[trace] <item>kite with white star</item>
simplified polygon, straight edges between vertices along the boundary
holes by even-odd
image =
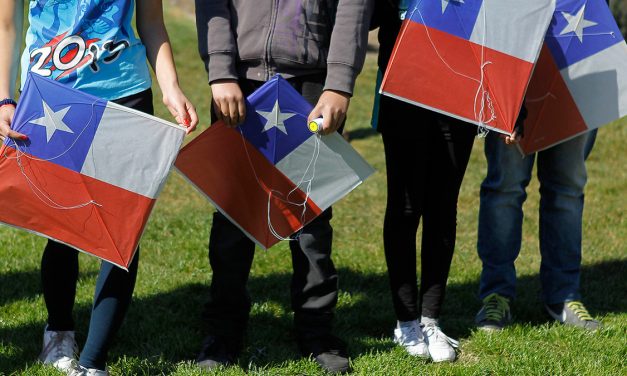
[[[287,134],[287,131],[284,122],[292,117],[297,114],[293,113],[281,112],[279,106],[278,100],[277,100],[271,112],[261,111],[255,111],[260,115],[266,119],[266,123],[262,132],[266,132],[270,130],[275,127],[285,134]]]
[[[578,12],[574,15],[566,12],[561,12],[563,16],[566,20],[567,24],[560,34],[560,35],[564,35],[573,32],[575,33],[581,43],[583,43],[583,34],[585,29],[594,26],[598,25],[598,23],[585,19],[585,10],[586,4],[584,4]]]
[[[39,125],[45,127],[46,133],[47,142],[50,142],[51,138],[52,138],[56,131],[62,131],[71,133],[75,132],[67,126],[63,121],[63,119],[69,110],[70,106],[61,109],[55,112],[51,108],[46,102],[42,100],[44,112],[44,116],[40,118],[33,120],[28,123]]]

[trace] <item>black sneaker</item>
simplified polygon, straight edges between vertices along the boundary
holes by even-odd
[[[510,324],[512,319],[511,316],[509,303],[509,299],[496,293],[492,293],[483,299],[483,306],[477,314],[475,320],[478,329],[489,331],[496,331],[501,330],[506,326]]]
[[[303,356],[307,357],[311,356],[320,366],[325,371],[335,374],[348,373],[352,371],[346,350],[346,346],[344,342],[332,335],[313,339],[303,340],[299,341],[299,348]]]
[[[201,368],[206,370],[210,370],[218,368],[222,366],[229,366],[235,363],[239,353],[236,346],[230,343],[223,337],[219,336],[209,335],[203,341],[201,350],[196,360],[196,364]]]

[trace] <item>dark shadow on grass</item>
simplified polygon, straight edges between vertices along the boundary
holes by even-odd
[[[205,333],[201,313],[209,291],[208,285],[189,284],[168,292],[145,297],[136,297],[110,355],[111,362],[123,356],[149,360],[145,362],[133,362],[131,368],[124,371],[139,374],[170,374],[179,361],[195,359]],[[394,346],[390,338],[395,322],[389,291],[387,275],[383,273],[363,274],[344,268],[339,270],[342,304],[337,308],[335,333],[348,342],[350,355],[354,358],[365,354],[391,351]],[[249,287],[253,303],[253,310],[248,330],[247,345],[239,361],[241,369],[273,367],[300,358],[292,329],[292,317],[289,297],[290,273],[278,273],[251,277]],[[583,267],[582,284],[584,299],[592,315],[627,312],[627,300],[624,293],[627,289],[627,260],[616,260]],[[474,329],[474,315],[481,305],[476,296],[478,283],[449,285],[441,319],[444,330],[454,338],[468,338]],[[5,344],[10,344],[17,349],[13,357],[0,356],[3,371],[9,374],[24,369],[24,360],[30,363],[36,358],[40,349],[41,333],[44,323],[36,322],[10,328],[0,327],[0,337]],[[516,322],[541,325],[551,320],[544,312],[539,297],[539,277],[535,275],[518,278],[518,297],[512,308]],[[75,308],[79,344],[84,343],[90,309],[90,305],[82,305]],[[280,307],[279,315],[256,309],[265,304]]]
[[[6,305],[19,300],[32,298],[41,293],[41,285],[40,270],[29,270],[27,271],[19,271],[0,274],[0,306]]]
[[[0,274],[0,306],[6,305],[19,300],[35,298],[42,293],[40,272],[38,268],[37,270],[18,271]],[[95,272],[81,273],[81,278],[93,278],[97,273]]]
[[[369,127],[367,128],[360,128],[352,130],[348,130],[344,131],[343,136],[347,141],[359,140],[368,138],[379,135],[375,129]]]

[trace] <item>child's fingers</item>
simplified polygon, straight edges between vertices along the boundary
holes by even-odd
[[[308,124],[314,120],[322,117],[322,109],[319,103],[314,108],[310,113],[307,120],[307,124]],[[324,120],[323,118],[323,122],[324,124]]]
[[[190,103],[188,103],[188,114],[190,121],[188,125],[188,128],[190,128],[190,132],[194,130],[195,130],[196,126],[198,125],[199,121],[198,115],[194,106]]]

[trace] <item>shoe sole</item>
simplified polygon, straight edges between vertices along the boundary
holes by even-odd
[[[393,340],[394,344],[402,348],[411,356],[423,359],[428,359],[430,358],[430,354],[429,356],[428,352],[425,354],[421,354],[419,353],[415,354],[409,351],[406,347],[399,343],[397,339],[395,337]]]
[[[433,363],[440,363],[449,362],[453,362],[458,358],[456,357],[452,359],[444,359],[436,360],[432,358],[431,359]]]
[[[485,326],[477,326],[476,328],[479,330],[486,332],[498,332],[503,330],[505,328],[503,327],[487,325],[483,325]]]

